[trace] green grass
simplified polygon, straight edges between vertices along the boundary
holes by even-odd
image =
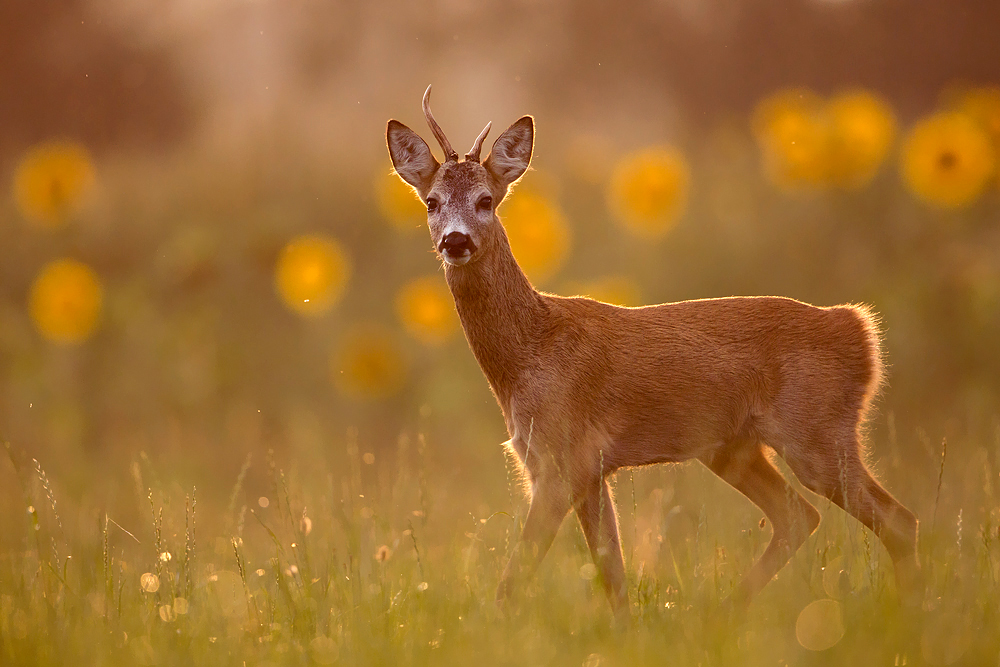
[[[921,550],[928,588],[922,610],[899,607],[888,559],[875,537],[825,501],[816,501],[825,516],[817,533],[754,602],[746,619],[731,623],[716,615],[718,604],[766,544],[770,531],[750,504],[697,464],[619,472],[615,481],[630,588],[633,627],[616,631],[574,517],[568,519],[539,573],[507,615],[498,613],[492,599],[498,579],[526,508],[514,475],[509,475],[507,496],[486,504],[472,482],[449,476],[446,467],[425,465],[423,448],[414,466],[395,463],[412,459],[404,452],[379,460],[361,455],[350,439],[322,464],[309,453],[280,462],[272,453],[247,459],[238,474],[205,490],[184,487],[185,473],[162,470],[145,455],[119,469],[92,471],[91,490],[110,490],[111,502],[92,492],[64,505],[44,468],[12,446],[4,479],[20,486],[23,502],[3,508],[20,532],[4,536],[0,559],[0,664],[9,665],[271,665],[300,664],[833,665],[996,664],[1000,652],[996,474],[987,456],[952,457],[942,478],[937,469],[912,485],[930,490],[917,509],[923,518]],[[802,645],[831,643],[841,633],[842,637],[826,650],[810,650]],[[943,477],[944,497],[932,492]]]

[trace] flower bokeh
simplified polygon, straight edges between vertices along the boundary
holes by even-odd
[[[780,187],[788,190],[834,188],[848,190],[859,189],[871,183],[890,153],[896,135],[896,120],[890,105],[873,92],[859,89],[840,92],[827,101],[808,89],[790,89],[777,92],[758,103],[752,121],[755,136],[761,149],[765,172],[771,181]]]
[[[830,139],[827,177],[832,185],[844,189],[855,189],[866,186],[873,180],[892,149],[896,132],[896,120],[891,108],[884,100],[866,90],[844,92],[833,97],[826,106],[830,124]]]
[[[349,278],[351,267],[348,256],[337,241],[329,237],[312,235],[298,237],[287,243],[280,253],[275,270],[275,287],[283,303],[294,312],[307,317],[316,317],[328,311],[341,298]]]
[[[432,275],[414,279],[404,285],[397,294],[395,302],[397,317],[407,332],[419,341],[431,345],[440,345],[451,339],[458,330],[458,321],[452,297],[442,276]]]
[[[24,155],[15,172],[13,185],[14,197],[19,211],[24,218],[42,227],[53,228],[64,224],[71,215],[76,212],[95,183],[95,169],[89,151],[80,143],[68,140],[52,140],[34,146]]]
[[[691,181],[690,167],[685,157],[678,149],[671,147],[654,147],[633,152],[624,156],[616,165],[608,183],[607,198],[609,207],[616,220],[636,236],[653,239],[661,237],[671,230],[686,209]]]
[[[411,231],[423,226],[426,220],[426,209],[412,188],[394,173],[379,171],[374,181],[374,190],[378,209],[383,218],[387,220],[397,229],[403,231]]]
[[[89,338],[96,329],[99,322],[103,300],[103,288],[97,274],[88,265],[74,259],[62,258],[51,262],[44,266],[31,285],[29,296],[29,310],[33,324],[39,333],[48,340],[63,344],[79,343]]]
[[[513,254],[530,280],[541,285],[561,269],[569,254],[571,238],[570,230],[564,215],[558,205],[540,193],[526,189],[513,191],[502,204],[499,215],[508,237]]]
[[[400,391],[406,379],[407,367],[404,355],[392,331],[379,324],[366,322],[354,325],[343,337],[331,356],[330,370],[335,384],[343,395],[357,399],[372,401],[388,398]]]
[[[901,168],[905,183],[912,193],[926,202],[945,208],[960,208],[970,205],[981,195],[994,171],[996,156],[990,137],[973,119],[964,113],[943,111],[923,119],[912,128],[903,147]]]

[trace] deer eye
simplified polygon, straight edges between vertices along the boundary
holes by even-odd
[[[439,204],[438,200],[433,198],[429,198],[426,203],[428,213],[434,213],[438,208]]]
[[[478,200],[477,205],[478,208],[485,211],[492,210],[492,206],[493,202],[492,197],[488,195],[484,195]]]

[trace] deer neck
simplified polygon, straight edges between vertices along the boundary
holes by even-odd
[[[533,357],[548,310],[542,297],[533,287],[515,260],[505,233],[501,232],[498,242],[476,261],[460,267],[446,265],[446,278],[455,301],[457,310],[470,346],[498,398],[506,409],[518,376]]]

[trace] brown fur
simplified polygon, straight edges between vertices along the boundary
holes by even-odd
[[[875,481],[862,460],[860,429],[884,376],[877,327],[873,314],[866,307],[850,305],[821,308],[782,297],[736,297],[624,308],[581,297],[562,297],[536,292],[515,261],[505,233],[494,212],[490,223],[474,220],[466,204],[484,187],[494,193],[497,204],[527,167],[534,130],[523,118],[499,138],[483,166],[474,162],[408,165],[393,145],[412,146],[415,133],[391,120],[388,145],[398,171],[426,201],[430,195],[455,204],[452,215],[464,216],[479,248],[472,262],[458,267],[446,263],[446,275],[467,339],[504,413],[512,449],[525,467],[532,497],[521,541],[504,572],[497,599],[502,601],[538,566],[568,511],[575,508],[614,611],[624,619],[629,612],[617,519],[606,478],[618,468],[697,459],[757,504],[774,527],[771,542],[738,587],[732,602],[742,607],[771,579],[819,524],[819,513],[781,477],[768,458],[769,449],[784,459],[806,487],[840,505],[879,535],[896,565],[898,582],[908,587],[917,579],[916,518]],[[429,219],[435,245],[441,230]],[[432,175],[426,182],[412,175],[430,170]]]

